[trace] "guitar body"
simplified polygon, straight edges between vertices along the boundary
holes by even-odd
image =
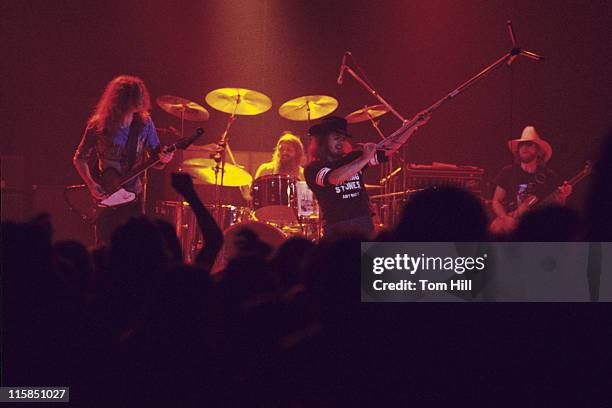
[[[97,200],[91,196],[89,189],[85,184],[69,186],[64,190],[64,199],[68,204],[70,209],[75,212],[86,222],[91,224],[95,224],[102,210],[109,207],[118,207],[132,202],[136,200],[136,194],[126,190],[121,187],[121,175],[116,169],[110,168],[104,171],[97,181],[108,195],[104,200]]]
[[[515,228],[519,218],[533,206],[537,203],[538,200],[536,196],[530,196],[529,198],[522,202],[520,206],[507,214],[515,221],[511,222],[508,220],[503,218],[497,217],[492,221],[489,227],[490,232],[495,235],[503,235],[508,234],[513,232]]]
[[[101,185],[105,192],[110,194],[120,189],[121,187],[121,175],[117,169],[111,168],[106,168],[100,176],[96,181]]]
[[[66,187],[63,194],[66,202],[71,211],[73,211],[79,215],[83,221],[90,224],[94,224],[97,220],[102,209],[102,208],[98,206],[96,200],[91,195],[88,188],[84,183],[79,185],[74,185]]]

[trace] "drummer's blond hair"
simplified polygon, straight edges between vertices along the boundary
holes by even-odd
[[[288,131],[284,131],[280,138],[278,140],[276,145],[274,149],[273,158],[272,162],[274,166],[274,171],[278,172],[280,164],[280,154],[279,152],[280,144],[286,142],[292,144],[297,153],[296,162],[295,164],[297,168],[303,164],[305,153],[304,147],[299,137],[295,135]]]

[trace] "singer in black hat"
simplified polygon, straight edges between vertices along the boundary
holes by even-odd
[[[309,148],[309,161],[304,171],[306,182],[316,196],[322,213],[324,235],[327,236],[345,231],[359,232],[371,236],[374,231],[374,225],[368,197],[363,180],[363,172],[366,167],[378,164],[388,159],[384,151],[378,150],[375,143],[365,143],[362,150],[351,151],[348,139],[353,137],[347,132],[347,122],[344,118],[331,116],[324,119],[319,124],[312,126],[309,130],[311,138]]]

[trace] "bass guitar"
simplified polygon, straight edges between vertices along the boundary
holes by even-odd
[[[136,198],[136,194],[123,188],[128,183],[159,162],[159,155],[154,155],[141,164],[131,169],[124,176],[114,168],[109,168],[104,170],[100,177],[96,180],[107,194],[104,199],[100,200],[95,199],[90,193],[89,189],[86,184],[82,184],[67,186],[64,190],[64,198],[70,210],[75,212],[86,222],[92,224],[96,222],[102,209],[112,207],[118,207],[133,202]],[[178,149],[183,150],[190,146],[193,142],[203,135],[204,131],[202,128],[198,128],[195,134],[184,138],[162,149],[166,152],[171,152]]]
[[[515,209],[509,212],[508,215],[516,220],[529,210],[537,206],[543,206],[553,203],[557,197],[558,191],[556,190],[541,199],[535,196],[531,196],[525,200]],[[490,223],[489,230],[494,234],[504,234],[512,232],[512,228],[509,227],[507,222],[501,217],[497,217]],[[587,161],[583,169],[571,178],[567,183],[573,187],[586,177],[592,173],[592,165],[590,161]]]

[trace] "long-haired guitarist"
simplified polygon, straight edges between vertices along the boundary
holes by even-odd
[[[93,199],[102,200],[109,194],[93,176],[88,163],[91,155],[94,151],[97,159],[97,172],[114,171],[124,174],[136,165],[144,160],[147,154],[159,154],[160,165],[155,168],[161,168],[173,158],[173,152],[167,153],[161,151],[159,139],[149,112],[151,106],[149,93],[142,79],[134,76],[121,75],[110,81],[99,100],[93,113],[89,119],[80,143],[74,155],[73,162],[76,169],[88,187]],[[140,214],[139,199],[128,204],[103,210],[96,222],[96,239],[98,244],[107,243],[113,230],[132,216]],[[125,189],[139,196],[143,189],[141,180],[138,176],[125,185]]]
[[[496,234],[511,232],[516,226],[518,217],[535,203],[552,194],[552,202],[563,205],[568,197],[572,192],[572,186],[564,182],[561,186],[558,175],[546,166],[552,155],[552,146],[540,137],[533,126],[526,126],[523,131],[520,138],[508,141],[508,147],[515,159],[513,164],[505,166],[495,178],[496,187],[492,201],[492,209],[497,217],[491,225],[491,231]]]

